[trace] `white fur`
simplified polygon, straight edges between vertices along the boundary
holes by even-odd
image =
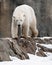
[[[12,23],[11,30],[12,38],[18,37],[17,33],[18,35],[18,26],[16,25],[21,24],[19,25],[24,26],[23,33],[24,36],[27,37],[28,37],[29,33],[30,26],[33,33],[35,37],[36,36],[38,35],[37,25],[35,24],[37,23],[35,13],[33,9],[33,8],[28,5],[23,4],[25,5],[21,5],[17,7],[16,7],[13,13],[12,19]]]

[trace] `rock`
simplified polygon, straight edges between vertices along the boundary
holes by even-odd
[[[45,43],[48,44],[52,44],[52,38],[48,39],[44,39]]]
[[[48,52],[52,52],[52,49],[45,47],[39,44],[36,45],[41,48],[43,51]]]
[[[29,59],[29,57],[26,52],[21,49],[16,40],[12,39],[11,38],[11,42],[10,39],[6,39],[2,38],[4,39],[0,39],[0,61],[10,61],[10,57],[8,56],[14,56],[18,57],[18,58],[23,60],[24,59]]]
[[[9,58],[9,54],[4,51],[5,52],[0,52],[0,61],[11,61],[10,56]]]
[[[19,58],[23,60],[24,59],[29,59],[29,57],[26,52],[22,50],[22,48],[18,45],[16,40],[13,39],[12,42],[13,40],[12,45],[11,49],[13,50],[13,51],[17,56]]]
[[[22,48],[24,52],[25,51],[27,53],[35,54],[36,48],[36,44],[32,38],[23,39],[25,38],[22,39],[21,37],[20,41],[19,46],[20,44],[21,50]]]
[[[49,39],[51,44],[52,44],[52,38]]]
[[[7,45],[5,45],[7,42],[3,40],[0,40],[0,61],[10,61],[10,58],[8,53],[7,52],[7,47],[6,49]]]
[[[35,38],[33,38],[36,43],[38,43],[43,44],[41,43],[45,44],[45,43],[44,39],[42,39],[39,37]]]
[[[41,42],[42,44],[49,44],[47,43],[48,41],[50,45],[50,42],[52,42],[52,38],[48,39],[34,38],[26,38],[22,37],[18,39],[6,38],[0,38],[0,61],[10,61],[11,60],[9,56],[15,56],[22,60],[27,59],[29,59],[29,57],[27,53],[34,54],[34,55],[37,54],[37,55],[42,57],[46,57],[46,54],[43,52],[51,52],[52,54],[52,49],[46,47],[42,45],[41,46]],[[38,52],[36,51],[37,49],[38,47]],[[52,43],[51,43],[51,44],[52,44]]]
[[[37,53],[36,52],[37,56],[46,57],[47,56],[44,52],[43,50],[39,49]]]

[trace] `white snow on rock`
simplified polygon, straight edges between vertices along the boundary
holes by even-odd
[[[10,57],[12,61],[10,61],[0,62],[0,65],[52,65],[52,53],[47,53],[47,56],[49,57],[40,57],[35,55],[29,54],[28,54],[30,58],[31,59],[25,60],[21,60],[15,57],[11,57],[10,55]]]
[[[36,55],[31,54],[28,54],[30,59],[22,60],[21,60],[16,57],[11,57],[10,55],[10,57],[12,61],[6,61],[0,62],[0,65],[52,65],[52,53],[46,52],[45,52],[47,56],[48,57],[40,57],[35,54]],[[48,48],[52,48],[52,45],[50,44],[40,44]],[[42,37],[44,38],[40,38],[42,39],[46,38],[49,39],[49,37]],[[38,43],[37,42],[37,44],[38,44]],[[38,49],[37,50],[38,52]]]
[[[39,44],[41,45],[48,48],[52,49],[52,44]]]

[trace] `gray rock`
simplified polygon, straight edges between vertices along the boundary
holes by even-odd
[[[36,45],[41,48],[41,50],[45,51],[46,52],[52,52],[52,49],[45,47],[39,44]]]
[[[36,44],[32,38],[26,38],[28,39],[23,38],[23,40],[21,37],[19,45],[20,45],[20,46],[23,50],[24,51],[27,53],[35,54],[36,48]]]
[[[0,38],[0,61],[10,61],[11,60],[9,56],[15,56],[18,57],[20,59],[24,60],[24,59],[29,59],[29,56],[27,55],[27,53],[30,53],[35,55],[35,52],[38,56],[41,56],[41,57],[46,57],[46,54],[44,52],[51,52],[52,53],[52,49],[46,47],[41,45],[41,42],[42,44],[47,44],[47,42],[52,42],[52,38],[49,39],[44,39],[43,41],[42,39],[39,38],[19,38],[19,39],[12,39],[12,38],[9,38],[7,39],[7,38]],[[36,50],[38,48],[38,52],[36,52]],[[38,43],[37,45],[36,43]],[[50,43],[49,43],[50,44]],[[52,44],[52,43],[51,44]]]
[[[0,40],[0,61],[10,61],[10,58],[8,53],[7,52],[7,47],[6,49],[7,45],[5,45],[7,42],[3,40]]]
[[[44,52],[44,51],[39,49],[37,53],[36,52],[37,56],[46,57],[47,56]]]
[[[12,40],[11,42],[10,40],[3,38],[5,39],[0,39],[0,61],[10,61],[11,60],[9,56],[14,56],[18,57],[18,58],[23,60],[24,59],[29,59],[29,57],[26,52],[23,51],[17,43],[17,41],[13,39]]]

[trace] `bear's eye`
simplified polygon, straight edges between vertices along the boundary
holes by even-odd
[[[22,19],[19,20],[22,21]]]
[[[18,21],[17,19],[16,21]]]
[[[26,16],[24,15],[23,15],[24,17]]]

